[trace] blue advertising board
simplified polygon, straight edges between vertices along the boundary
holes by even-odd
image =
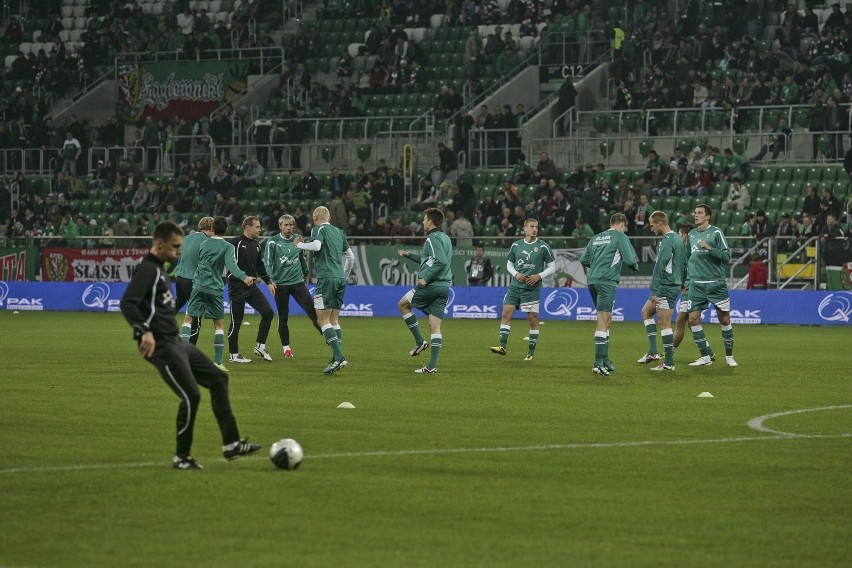
[[[731,291],[732,323],[740,324],[852,325],[852,291]],[[119,311],[120,300],[128,284],[117,282],[105,283],[39,282],[0,281],[0,309],[19,311]],[[347,288],[342,316],[357,317],[398,317],[397,302],[410,288],[402,286],[353,286]],[[493,287],[452,287],[447,308],[447,318],[496,319],[500,317],[502,301],[505,289]],[[580,288],[543,288],[541,294],[540,318],[547,320],[583,321],[595,319],[596,313],[588,290]],[[613,321],[642,321],[640,310],[649,293],[641,289],[620,289],[617,294]],[[715,309],[711,308],[703,313],[703,322],[713,323],[717,321]],[[302,310],[291,300],[291,312],[298,314]],[[264,293],[269,297],[266,287],[260,286]],[[246,314],[255,313],[247,307]],[[525,317],[517,311],[515,317]]]

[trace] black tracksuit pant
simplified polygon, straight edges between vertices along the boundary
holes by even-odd
[[[261,320],[256,339],[257,343],[266,344],[274,313],[268,301],[257,285],[247,286],[241,282],[234,282],[232,279],[229,283],[229,291],[231,318],[228,335],[229,347],[229,353],[239,353],[239,332],[244,318],[245,304],[249,305],[261,314]]]
[[[288,325],[289,311],[289,301],[291,295],[297,303],[305,312],[311,320],[315,328],[321,333],[321,329],[318,323],[316,311],[313,304],[313,300],[304,282],[293,285],[281,285],[276,287],[275,300],[279,317],[278,324],[278,331],[282,346],[290,345],[290,334]]]
[[[193,438],[194,423],[199,409],[200,397],[199,384],[209,390],[214,414],[221,432],[223,445],[227,445],[240,440],[237,424],[230,403],[228,386],[229,382],[227,373],[219,370],[212,361],[192,344],[184,343],[177,337],[157,338],[156,348],[149,362],[155,366],[166,383],[181,400],[177,415],[177,429],[176,456],[183,457],[190,455]]]

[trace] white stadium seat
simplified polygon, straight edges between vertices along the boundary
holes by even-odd
[[[73,17],[73,6],[63,6],[61,9],[61,16],[64,18],[69,18]]]
[[[74,7],[73,12],[74,17],[80,18],[81,17],[85,17],[86,10],[86,6],[81,6],[79,5]]]
[[[65,42],[70,41],[70,36],[71,32],[68,30],[63,30],[59,32],[59,37],[61,41]]]
[[[7,55],[5,58],[5,66],[7,69],[11,69],[11,65],[13,61],[17,58],[17,55]]]
[[[74,25],[74,19],[70,17],[63,17],[61,21],[62,24],[65,30],[68,30],[73,29]]]

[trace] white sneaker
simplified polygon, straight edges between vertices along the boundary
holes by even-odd
[[[266,361],[272,362],[272,358],[265,347],[266,346],[256,346],[254,349],[254,353],[262,358]]]
[[[652,371],[675,371],[675,366],[673,365],[667,365],[663,362],[664,363],[661,363],[657,366],[650,369]]]
[[[735,367],[739,365],[738,364],[735,360],[733,356],[726,356],[725,358],[727,366],[731,367]]]
[[[712,365],[712,361],[710,356],[702,356],[698,358],[698,359],[691,363],[689,363],[689,366],[707,366]]]
[[[637,362],[641,364],[645,364],[656,361],[660,360],[661,357],[659,353],[650,354],[649,353],[640,358]]]
[[[341,360],[340,364],[340,368],[346,367],[348,364],[348,363],[345,357]]]
[[[250,363],[252,360],[245,357],[238,353],[231,353],[229,356],[229,362],[236,363]]]

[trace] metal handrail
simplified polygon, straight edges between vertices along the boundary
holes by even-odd
[[[284,49],[279,46],[274,47],[261,47],[243,48],[235,47],[227,49],[219,49],[205,50],[202,57],[202,52],[197,52],[195,58],[191,59],[182,51],[148,52],[122,52],[116,55],[114,61],[115,66],[130,63],[147,63],[167,61],[197,61],[259,60],[263,61],[277,56],[282,62],[284,58]],[[261,75],[265,73],[261,67]],[[271,55],[266,55],[268,51]]]
[[[772,237],[764,237],[756,241],[756,242],[753,246],[744,252],[742,256],[735,261],[729,264],[729,271],[730,275],[729,280],[732,282],[731,289],[737,289],[748,280],[748,275],[745,276],[734,282],[734,271],[736,267],[747,263],[751,261],[751,257],[753,253],[763,247],[765,243],[771,242]]]
[[[790,252],[786,260],[777,265],[777,254],[774,254],[770,257],[775,265],[774,270],[770,270],[769,281],[771,284],[775,279],[776,274],[780,274],[782,268],[788,264],[793,264],[801,252],[806,250],[813,242],[818,244],[819,236],[814,236],[806,240],[806,241],[794,251]],[[799,276],[807,267],[816,264],[816,255],[812,261],[805,255],[806,260],[798,270],[786,280],[777,282],[777,289],[783,289]],[[813,284],[815,290],[818,284],[818,271],[814,270]],[[796,237],[776,237],[776,239],[791,240]],[[773,241],[773,249],[777,243]]]

